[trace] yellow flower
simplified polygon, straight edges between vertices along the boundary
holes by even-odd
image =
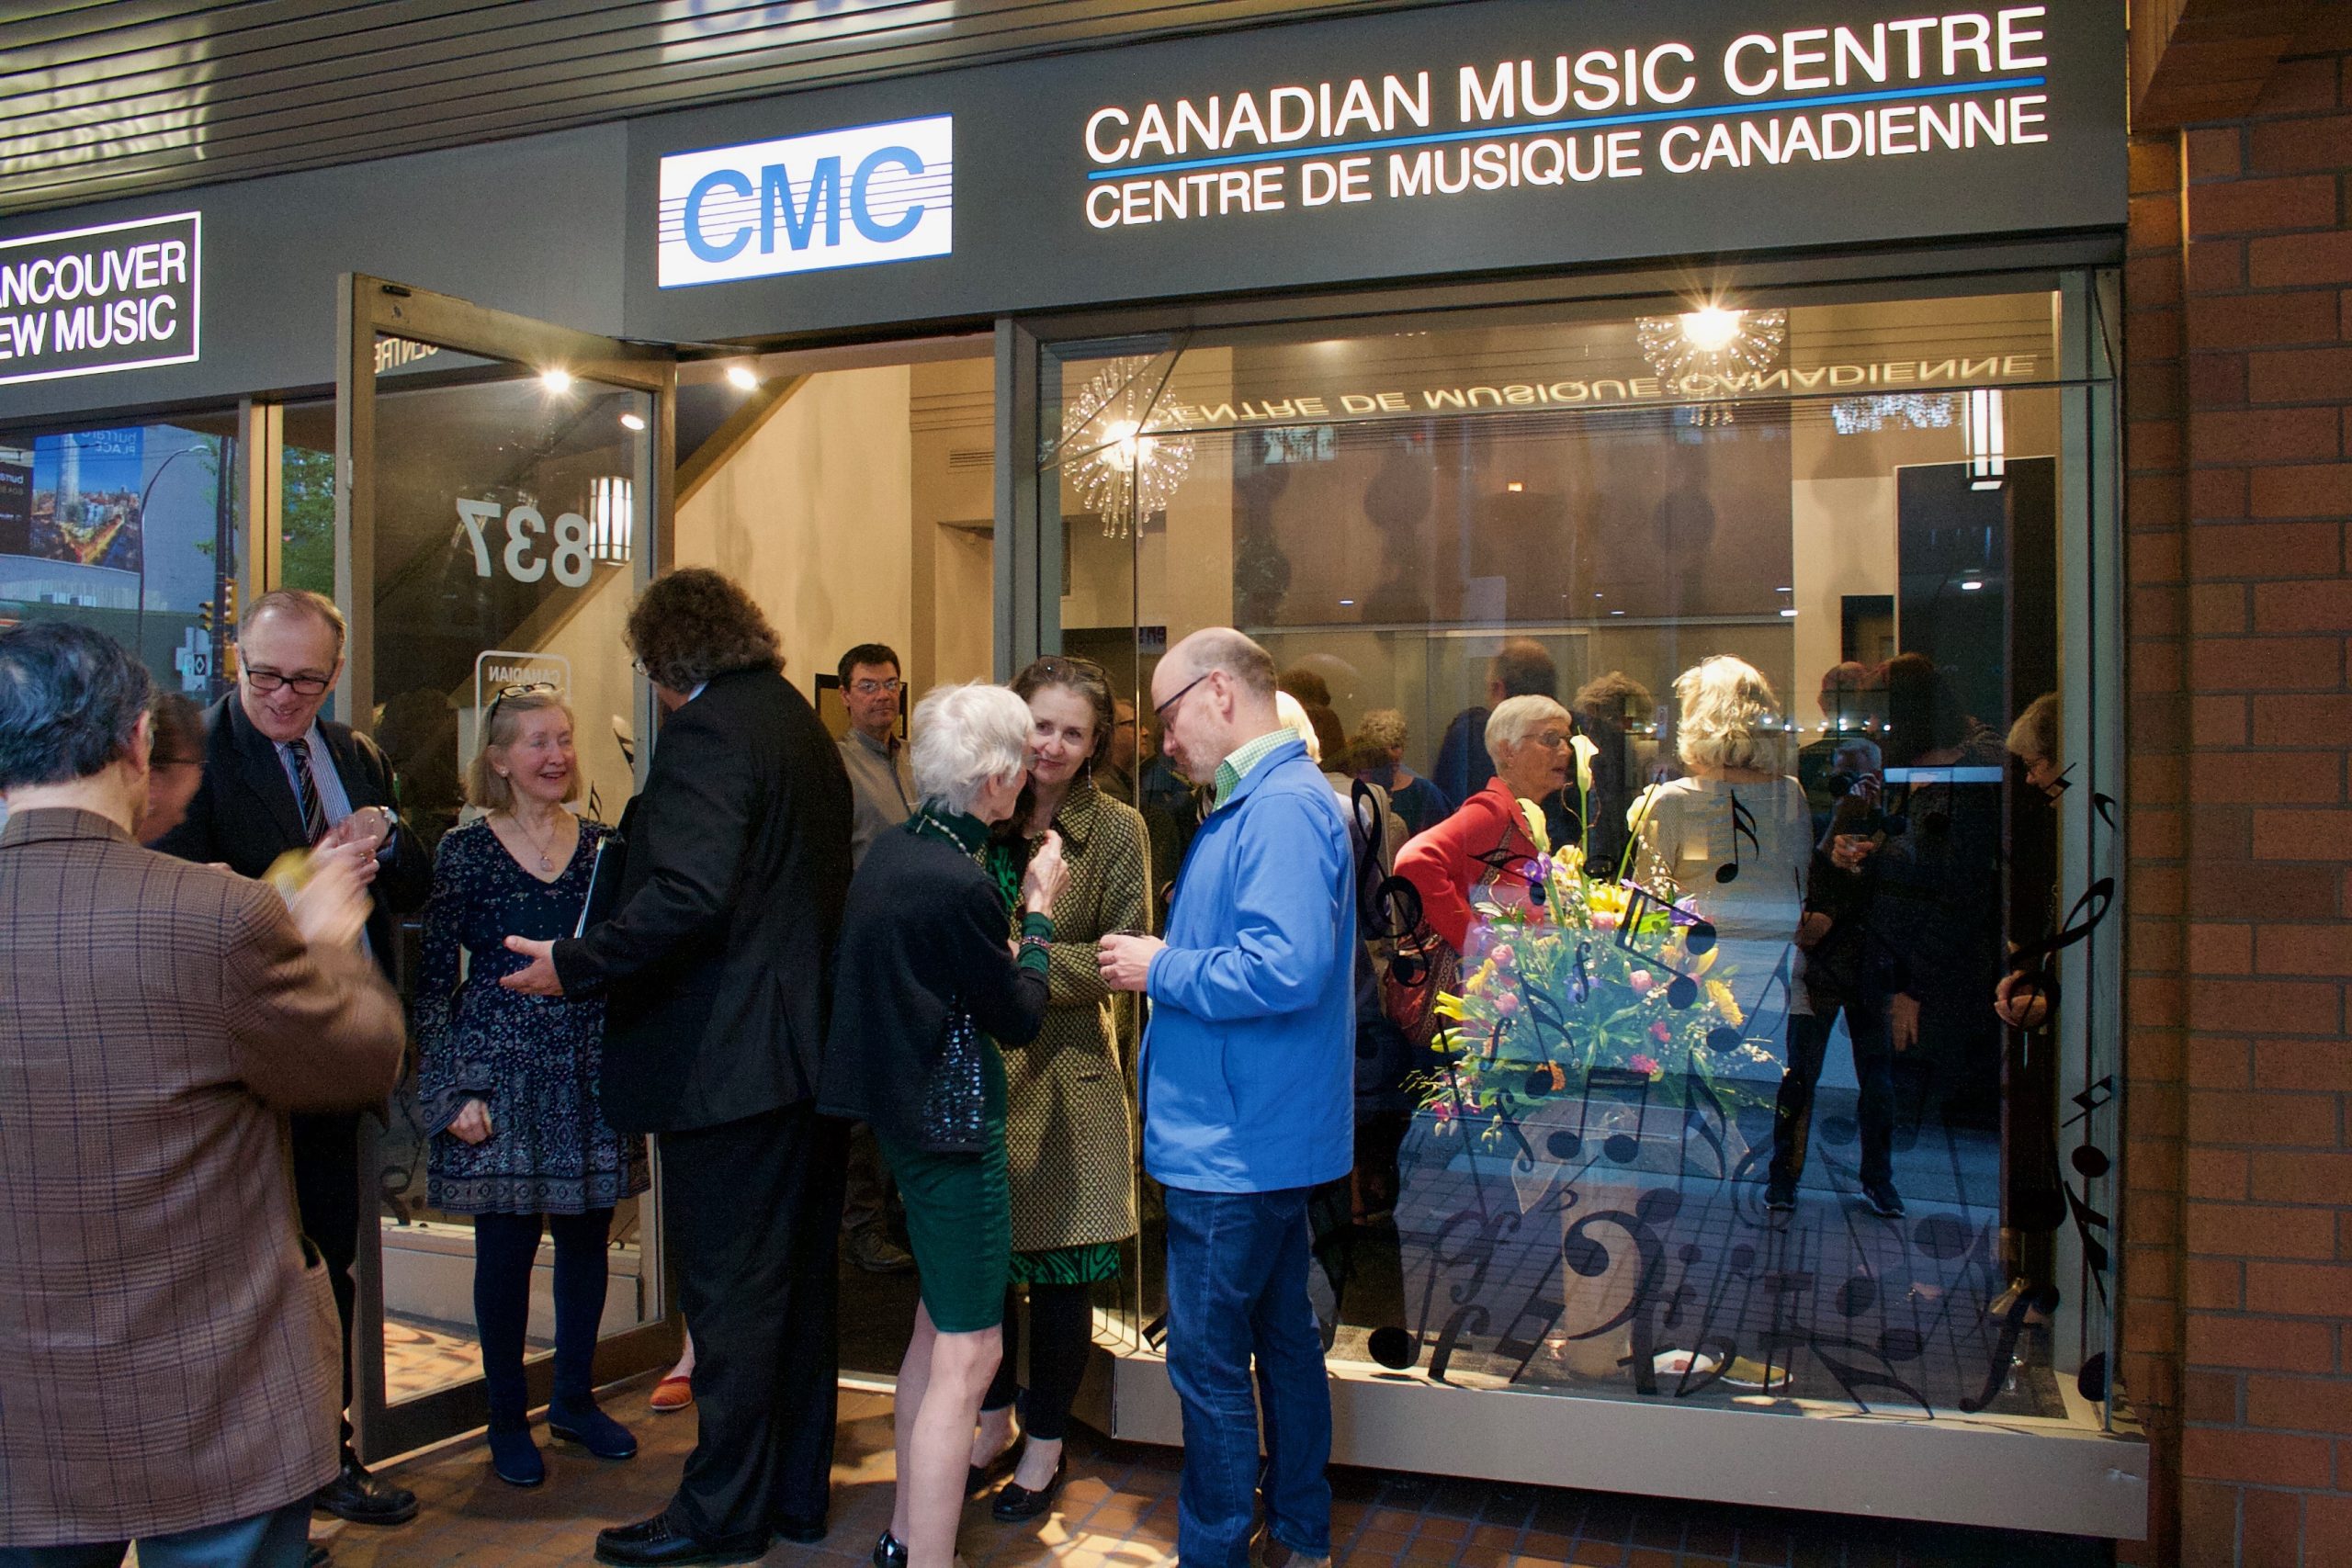
[[[1432,1011],[1439,1016],[1461,1021],[1465,1020],[1463,998],[1448,993],[1441,993],[1432,1006]]]
[[[1710,1000],[1729,1024],[1735,1027],[1744,1024],[1744,1015],[1729,986],[1721,980],[1709,979],[1705,983],[1705,989]],[[1712,952],[1706,956],[1713,957]]]
[[[1540,852],[1549,853],[1551,847],[1547,829],[1541,803],[1521,798],[1518,803],[1528,835]]]
[[[1714,965],[1721,953],[1720,947],[1712,947],[1690,963],[1688,971],[1694,978],[1703,976]]]

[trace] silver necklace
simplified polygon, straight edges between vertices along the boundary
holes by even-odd
[[[560,829],[550,834],[547,844],[541,844],[524,823],[519,815],[510,809],[507,813],[510,820],[537,853],[539,871],[544,874],[551,874],[555,868],[550,854],[555,838],[560,834]]]

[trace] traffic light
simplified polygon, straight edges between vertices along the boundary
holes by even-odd
[[[225,579],[220,585],[222,594],[220,622],[223,628],[232,630],[238,623],[237,584],[234,579]]]
[[[199,601],[199,623],[201,627],[209,632],[214,628],[215,619],[215,606],[213,601]]]

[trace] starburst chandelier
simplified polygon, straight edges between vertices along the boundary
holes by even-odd
[[[1068,466],[1083,509],[1100,514],[1105,538],[1127,537],[1130,518],[1140,519],[1163,509],[1190,468],[1193,448],[1190,437],[1147,434],[1143,427],[1151,404],[1151,389],[1143,385],[1149,357],[1128,357],[1109,361],[1064,408],[1062,448],[1078,454]]]
[[[1711,304],[1697,310],[1675,316],[1637,318],[1637,340],[1645,359],[1675,395],[1692,398],[1736,393],[1738,380],[1762,374],[1779,362],[1786,341],[1787,310],[1743,310]],[[1734,412],[1726,404],[1702,404],[1691,411],[1692,423],[1701,425],[1731,423]],[[1713,388],[1693,388],[1688,384],[1694,378],[1717,382]]]

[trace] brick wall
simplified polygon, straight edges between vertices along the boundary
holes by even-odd
[[[2127,1258],[2123,1377],[2150,1423],[2159,1475],[2143,1562],[2337,1568],[2352,1563],[2352,1055],[2345,1036],[2352,949],[2352,801],[2346,789],[2352,716],[2346,635],[2352,632],[2352,53],[2282,60],[2247,118],[2135,141],[2127,298],[2131,746]]]

